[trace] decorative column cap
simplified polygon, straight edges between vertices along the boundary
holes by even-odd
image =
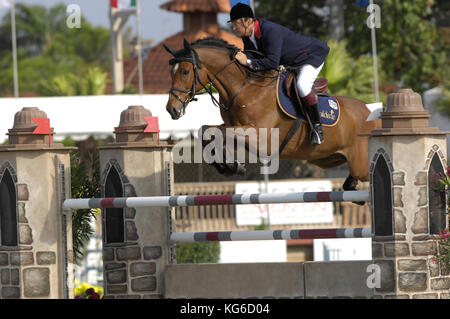
[[[122,111],[120,116],[120,120],[119,127],[123,128],[126,127],[130,128],[131,127],[140,127],[145,126],[148,124],[147,123],[144,119],[145,116],[152,116],[152,115],[151,111],[145,108],[141,105],[132,105],[134,106],[129,106],[127,109]]]
[[[13,126],[12,130],[28,130],[32,129],[34,130],[37,126],[37,124],[31,119],[36,118],[47,118],[47,114],[43,111],[41,110],[37,107],[23,107],[22,110],[15,113]]]
[[[420,95],[409,88],[401,88],[388,95],[387,100],[387,107],[385,113],[394,113],[417,112],[423,112],[425,111],[422,103],[422,99]]]
[[[409,88],[401,88],[388,95],[386,103],[387,105],[385,111],[381,113],[382,129],[377,129],[372,131],[371,135],[402,135],[439,134],[445,134],[435,127],[429,127],[429,120],[430,116],[429,112],[424,109],[421,96]]]
[[[43,111],[36,107],[23,107],[22,110],[15,113],[13,127],[8,130],[8,134],[9,145],[34,145],[38,147],[44,145],[49,145],[49,135],[33,134],[33,131],[38,127],[37,123],[32,118],[47,118],[47,114]],[[53,128],[51,128],[51,135],[54,136]]]
[[[66,150],[71,148],[64,147],[64,145],[60,143],[54,143],[53,140],[54,131],[51,127],[51,134],[52,138],[50,143],[50,138],[49,134],[33,134],[34,130],[39,126],[32,118],[48,118],[46,113],[37,107],[23,107],[22,110],[15,113],[13,127],[9,129],[7,134],[8,138],[8,144],[0,147],[0,151],[30,150],[30,151],[46,149],[58,150],[62,149]]]
[[[159,141],[159,132],[144,132],[148,124],[144,117],[152,117],[152,112],[141,105],[132,105],[121,112],[119,126],[114,128],[114,132],[116,136],[116,141],[107,145],[106,148],[111,147],[123,146],[126,147],[136,147],[159,146],[167,146],[167,143]]]

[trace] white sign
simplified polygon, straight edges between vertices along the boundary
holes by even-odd
[[[350,260],[372,260],[372,242],[371,238],[341,238],[339,239],[316,239],[313,241],[314,261],[327,261]]]
[[[232,263],[255,262],[287,262],[287,249],[285,240],[259,240],[257,241],[226,241],[220,242],[220,263]]]
[[[273,204],[236,205],[236,221],[238,226],[251,225],[261,225],[263,221],[270,222],[270,225],[291,224],[331,223],[333,219],[333,203],[319,202],[321,203],[295,203]],[[268,193],[282,193],[305,192],[332,191],[332,181],[322,180],[319,181],[304,181],[282,182],[268,182]],[[245,194],[266,193],[264,182],[259,183],[256,182],[252,183],[236,183],[235,190],[235,194]]]

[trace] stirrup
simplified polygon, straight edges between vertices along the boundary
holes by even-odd
[[[318,124],[313,124],[313,127],[311,128],[310,139],[311,144],[315,146],[318,145],[322,144],[323,140],[324,142],[322,127],[320,123]]]

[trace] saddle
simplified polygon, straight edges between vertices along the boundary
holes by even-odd
[[[286,78],[284,83],[286,92],[291,99],[293,99],[297,98],[296,91],[295,73],[290,71],[286,77]],[[312,89],[316,94],[321,94],[319,93],[326,94],[328,91],[328,80],[325,78],[317,78],[314,83]]]

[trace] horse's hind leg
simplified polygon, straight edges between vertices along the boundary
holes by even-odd
[[[352,191],[356,190],[356,187],[358,183],[357,179],[356,179],[351,175],[349,175],[346,179],[343,185],[344,192],[345,191]],[[362,201],[357,201],[359,202],[351,202],[362,206],[363,205],[366,203]]]

